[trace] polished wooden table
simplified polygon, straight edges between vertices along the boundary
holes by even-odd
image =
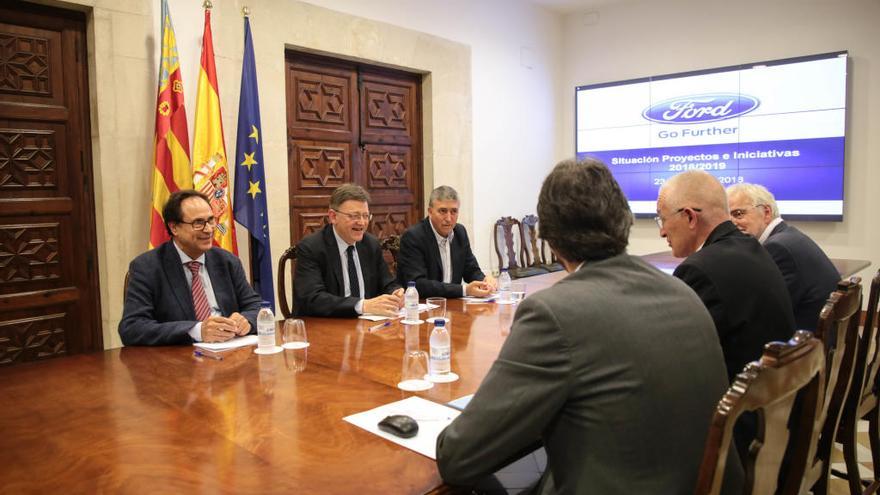
[[[663,251],[640,256],[646,261],[659,269],[671,274],[674,270],[683,260],[683,258],[677,258],[673,256],[671,251]],[[829,258],[842,278],[848,277],[870,266],[870,261],[866,260],[834,258]]]
[[[372,333],[366,329],[376,324],[365,320],[306,318],[310,348],[267,356],[254,355],[252,347],[229,351],[222,361],[193,357],[191,346],[165,347],[129,347],[0,369],[0,493],[142,493],[146,492],[229,493],[424,493],[443,486],[434,461],[342,421],[342,417],[413,395],[397,389],[407,333],[399,323]],[[442,403],[476,391],[508,334],[515,307],[495,304],[465,305],[461,300],[449,300],[452,340],[452,368],[462,379],[415,394]],[[525,279],[528,294],[548,286],[564,276],[564,271]],[[429,324],[418,327],[419,347],[427,351]]]

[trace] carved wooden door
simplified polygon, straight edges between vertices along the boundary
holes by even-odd
[[[294,52],[287,52],[287,118],[288,126],[289,208],[292,244],[325,225],[330,195],[335,187],[346,182],[354,182],[364,187],[372,197],[370,209],[374,216],[369,230],[379,238],[401,233],[422,216],[421,102],[419,75]]]
[[[103,349],[99,306],[94,207],[89,139],[85,34],[85,16],[81,13],[19,3],[5,4],[0,8],[0,365]]]

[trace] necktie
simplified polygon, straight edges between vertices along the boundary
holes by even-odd
[[[443,274],[443,283],[451,283],[451,269],[449,261],[448,244],[448,239],[444,238],[440,240],[440,249],[441,259]]]
[[[349,280],[350,292],[350,297],[360,297],[361,293],[358,281],[357,272],[354,259],[354,245],[347,247],[346,251],[347,259],[347,267]]]
[[[196,261],[192,261],[187,264],[192,274],[192,281],[191,288],[194,307],[197,321],[205,321],[211,314],[211,308],[207,298],[205,290],[199,272],[202,263]]]

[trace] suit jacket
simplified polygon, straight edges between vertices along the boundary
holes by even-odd
[[[356,297],[344,297],[344,282],[341,261],[332,225],[327,225],[320,231],[303,238],[297,247],[297,261],[294,280],[295,315],[343,317],[358,316],[355,307],[360,298]],[[389,294],[400,287],[391,275],[383,256],[381,247],[377,239],[370,234],[365,233],[363,240],[355,244],[359,259],[364,283],[363,298],[368,299],[384,294]]]
[[[638,258],[623,254],[611,258],[586,264],[551,287],[528,296],[518,307],[510,334],[490,370],[467,407],[437,438],[437,460],[441,477],[451,484],[470,485],[495,469],[538,439],[543,440],[548,460],[540,493],[614,494],[623,493],[692,494],[712,413],[727,384],[722,353],[709,313],[694,293],[684,283],[655,269]]]
[[[453,229],[453,239],[450,245],[451,264],[452,270],[451,283],[443,283],[442,262],[438,244],[428,217],[406,230],[401,238],[401,245],[398,260],[398,282],[403,285],[410,281],[415,281],[420,297],[429,297],[438,296],[450,298],[463,297],[462,279],[468,283],[475,280],[483,280],[485,276],[471,250],[466,230],[462,225],[456,224]]]
[[[178,252],[170,240],[157,247],[136,257],[129,265],[129,283],[125,298],[123,316],[117,329],[124,345],[154,345],[189,344],[194,342],[188,333],[197,322],[191,292]],[[217,302],[224,317],[236,312],[242,314],[251,323],[251,333],[256,333],[256,316],[260,308],[260,297],[247,282],[240,260],[232,254],[220,248],[212,248],[205,253],[205,264]]]
[[[782,222],[776,226],[765,241],[764,246],[770,254],[784,277],[794,310],[795,321],[798,329],[804,329],[815,331],[820,313],[831,292],[835,290],[838,282],[841,278],[837,270],[819,246],[811,239],[795,227]]]
[[[674,271],[674,275],[684,281],[696,292],[711,314],[721,342],[730,381],[750,362],[760,358],[765,343],[772,341],[787,341],[794,334],[795,326],[791,302],[782,275],[770,256],[756,239],[741,232],[728,220],[715,227],[701,249],[684,260]]]

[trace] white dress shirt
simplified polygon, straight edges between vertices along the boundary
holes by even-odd
[[[182,264],[187,283],[191,294],[193,275],[187,263],[194,261],[201,263],[199,270],[199,274],[211,309],[211,316],[217,316],[222,314],[216,299],[205,263],[205,253],[195,259],[190,258],[174,241],[174,246],[178,253]],[[201,328],[202,322],[199,322],[189,330],[188,334],[197,342],[201,341]]]
[[[363,304],[365,296],[365,286],[358,254],[356,247],[356,243],[348,244],[341,238],[333,227],[333,231],[339,252],[344,283],[344,297],[351,297],[351,288],[348,274],[347,255],[347,249],[349,245],[354,246],[353,253],[354,260],[360,291],[360,299],[354,308],[358,314],[363,314]]]
[[[765,228],[758,240],[763,245],[769,236],[776,227],[778,225],[784,220],[780,217],[777,217],[770,222]]]
[[[446,237],[442,237],[436,230],[430,220],[428,220],[435,237],[441,257],[443,277],[442,281],[445,283],[451,283],[452,276],[451,257],[451,245],[454,235],[454,230]]]

